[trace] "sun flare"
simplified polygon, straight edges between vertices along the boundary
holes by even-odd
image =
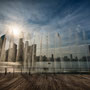
[[[21,33],[21,28],[17,25],[10,25],[9,28],[9,34],[10,36],[14,36],[16,38],[20,37]]]
[[[12,27],[12,32],[14,35],[15,36],[19,36],[20,34],[19,28],[17,27]]]

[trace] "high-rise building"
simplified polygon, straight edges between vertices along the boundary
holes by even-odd
[[[51,57],[51,61],[54,61],[54,55],[52,53]]]
[[[10,48],[8,50],[8,62],[12,62],[12,53],[13,51],[12,50],[14,49]]]
[[[17,50],[17,46],[14,42],[12,50],[12,61],[15,62],[16,60]]]
[[[32,46],[29,46],[28,49],[28,68],[32,67]]]
[[[6,35],[2,35],[4,36],[1,36],[0,45],[1,43],[0,48],[1,48],[0,55],[1,56],[0,59],[1,61],[5,61],[5,51],[6,39]]]
[[[25,42],[24,55],[24,68],[27,68],[28,66],[28,50],[29,42],[27,41]]]
[[[72,61],[73,57],[72,54],[70,54],[70,58]]]
[[[17,61],[23,63],[24,59],[24,47],[23,38],[21,38],[20,37],[19,42],[17,53]]]
[[[7,36],[3,35],[0,37],[0,57],[1,55],[1,54],[3,43],[6,37]]]
[[[36,44],[33,44],[32,47],[32,67],[35,67],[36,57]]]
[[[16,60],[17,48],[17,46],[14,42],[12,48],[9,49],[8,54],[8,61],[11,62],[15,62]]]
[[[8,60],[8,54],[9,50],[6,50],[5,59],[6,63]]]

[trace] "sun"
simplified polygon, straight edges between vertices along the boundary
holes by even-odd
[[[19,36],[20,35],[20,31],[18,27],[17,26],[13,26],[15,27],[12,27],[12,32],[14,36]]]
[[[21,29],[19,25],[13,24],[12,26],[12,24],[8,26],[8,35],[9,35],[15,38],[19,38],[21,34]]]

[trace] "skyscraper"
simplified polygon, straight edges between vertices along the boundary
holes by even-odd
[[[1,43],[0,47],[1,49],[0,53],[1,55],[0,59],[1,61],[5,61],[5,51],[6,39],[6,35],[5,35],[1,36],[0,44]]]
[[[28,66],[28,48],[29,44],[27,40],[25,43],[24,54],[24,68],[27,68]]]
[[[13,44],[12,53],[12,61],[15,62],[16,60],[17,50],[17,46],[14,42]]]
[[[35,67],[36,57],[36,44],[33,44],[32,47],[32,67]]]
[[[29,46],[28,53],[28,68],[32,67],[32,46]]]
[[[24,47],[23,38],[21,38],[20,37],[19,42],[17,53],[17,61],[21,62],[22,64],[24,60]]]
[[[5,38],[7,37],[4,35],[3,34],[0,38],[0,57],[1,55],[2,48]]]

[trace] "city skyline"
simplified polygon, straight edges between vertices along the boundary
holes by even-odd
[[[20,1],[15,0],[12,2],[11,0],[5,1],[5,0],[0,2],[0,21],[1,19],[0,26],[0,36],[5,35],[5,39],[2,47],[1,48],[1,61],[5,60],[6,57],[6,61],[25,61],[24,64],[26,64],[26,61],[24,60],[29,60],[28,63],[32,58],[32,66],[35,61],[34,54],[37,56],[35,57],[39,57],[40,61],[41,61],[44,56],[48,59],[52,58],[51,57],[52,54],[54,58],[54,60],[60,58],[63,60],[65,59],[67,61],[72,59],[70,59],[70,55],[72,55],[74,59],[71,60],[77,59],[76,61],[79,60],[83,60],[83,56],[86,61],[85,56],[89,61],[90,51],[89,47],[90,43],[90,29],[89,31],[90,25],[89,26],[90,20],[90,15],[89,10],[90,6],[89,5],[90,1],[88,0],[87,1],[83,0],[77,0],[79,1],[73,0],[57,0],[57,2],[54,0],[53,1],[49,0],[44,1],[44,0],[33,1],[31,0],[22,0],[24,1],[18,0]],[[36,45],[36,50],[34,53],[33,47],[34,49],[34,45]],[[29,49],[31,50],[32,47],[32,52],[30,51],[26,50]],[[26,54],[30,54],[29,56]]]
[[[0,0],[0,90],[90,90],[90,0]]]
[[[74,53],[71,52],[67,53],[66,51],[60,50],[58,51],[63,52],[64,52],[64,54],[62,53],[61,57],[59,52],[59,56],[56,56],[55,57],[57,49],[53,52],[49,52],[49,50],[45,50],[48,52],[44,53],[43,53],[44,51],[40,47],[40,55],[36,55],[38,54],[37,51],[37,44],[34,43],[34,44],[29,45],[29,41],[22,42],[24,38],[19,38],[19,39],[18,45],[14,43],[16,42],[11,41],[14,39],[11,39],[9,43],[9,47],[6,51],[5,49],[6,43],[7,38],[6,35],[4,35],[0,37],[0,57],[1,71],[0,71],[2,74],[5,70],[5,73],[7,73],[7,70],[12,73],[16,72],[20,73],[21,72],[26,73],[24,72],[33,73],[61,73],[62,71],[62,73],[66,72],[64,73],[70,72],[68,73],[73,72],[75,73],[80,72],[89,72],[90,64],[90,45],[87,46],[87,48],[82,46],[81,50],[82,49],[85,50],[81,53],[82,52],[77,52],[78,49],[80,49],[81,46],[77,48],[76,47],[68,48],[71,49],[76,48],[76,52]],[[83,54],[81,57],[77,54],[82,54],[83,52]],[[87,51],[85,52],[86,48],[88,51],[87,53]],[[74,55],[75,54],[77,55]]]

